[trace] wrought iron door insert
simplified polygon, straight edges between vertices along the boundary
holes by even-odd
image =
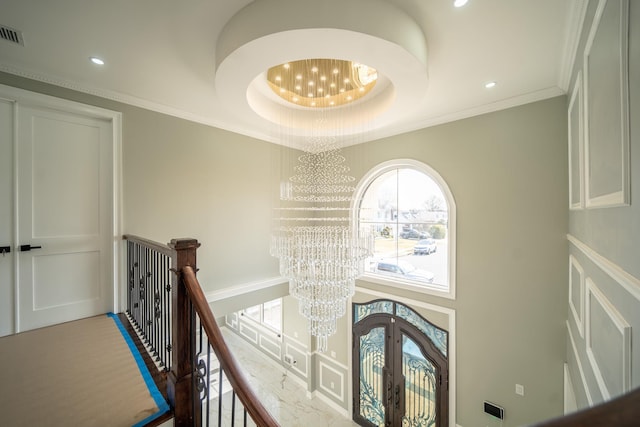
[[[448,425],[448,333],[429,322],[406,305],[388,300],[377,300],[363,304],[354,304],[353,348],[354,392],[353,418],[358,424],[368,427],[425,427],[429,426],[444,427]]]

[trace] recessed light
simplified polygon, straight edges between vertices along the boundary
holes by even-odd
[[[467,4],[468,0],[455,0],[454,3],[454,7],[461,7]]]
[[[97,57],[90,57],[91,62],[97,65],[103,65],[105,64],[104,60],[101,59]]]
[[[494,81],[490,81],[484,84],[485,88],[489,89],[495,87],[497,83]]]

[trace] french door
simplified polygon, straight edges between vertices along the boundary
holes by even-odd
[[[390,301],[376,301],[368,304],[354,304],[353,350],[354,394],[354,421],[363,426],[389,427],[430,426],[448,426],[448,386],[447,333],[432,324],[404,305]]]

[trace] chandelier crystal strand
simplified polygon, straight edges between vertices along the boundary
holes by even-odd
[[[345,315],[348,302],[355,292],[355,281],[364,271],[364,262],[373,252],[373,233],[358,232],[351,224],[351,204],[355,187],[355,180],[339,147],[337,134],[340,130],[339,124],[327,122],[323,113],[324,109],[316,109],[317,118],[314,128],[306,138],[306,145],[291,169],[292,173],[280,186],[280,204],[275,213],[276,224],[272,237],[270,253],[279,259],[280,274],[289,280],[290,294],[298,300],[300,313],[308,320],[308,332],[317,339],[317,351],[327,351],[328,337],[336,333],[338,319]],[[334,134],[327,129],[335,129]]]

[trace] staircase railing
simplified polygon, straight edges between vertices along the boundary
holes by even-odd
[[[196,276],[196,252],[200,244],[194,239],[174,239],[167,246],[128,234],[125,238],[127,245],[127,272],[128,276],[127,315],[160,370],[167,372],[167,395],[174,412],[174,423],[175,427],[212,425],[212,419],[217,417],[217,425],[247,425],[249,417],[257,427],[275,427],[279,425],[264,407],[244,377],[240,367],[226,344]],[[228,383],[231,390],[225,390]]]

